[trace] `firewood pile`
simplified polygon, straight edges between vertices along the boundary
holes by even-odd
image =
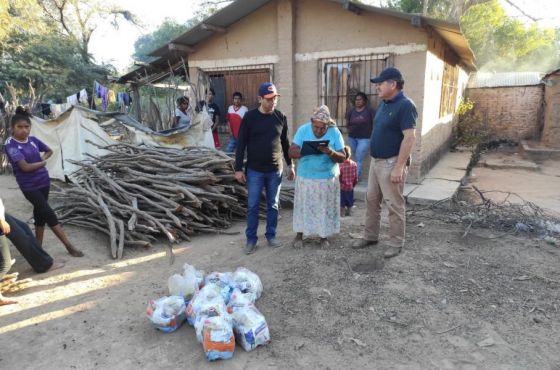
[[[89,156],[91,160],[73,162],[82,168],[75,173],[75,185],[67,188],[58,188],[53,194],[57,201],[56,211],[61,222],[98,230],[109,235],[112,258],[121,258],[125,246],[149,246],[162,235],[171,243],[183,240],[188,241],[192,235],[200,232],[221,233],[230,226],[234,218],[244,219],[246,212],[247,189],[235,180],[233,168],[233,159],[222,152],[204,147],[193,147],[182,150],[159,147],[147,147],[121,143],[102,147],[111,153],[101,157]]]

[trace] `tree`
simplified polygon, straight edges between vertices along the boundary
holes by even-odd
[[[559,45],[558,30],[550,28],[539,28],[536,23],[526,26],[518,20],[507,16],[504,9],[497,0],[494,0],[473,6],[461,17],[461,27],[476,56],[478,65],[480,70],[507,71],[546,71],[559,66]]]
[[[139,23],[134,14],[115,5],[108,4],[99,0],[37,0],[47,18],[58,25],[64,33],[78,43],[80,49],[80,53],[84,62],[90,62],[91,58],[89,54],[89,44],[92,34],[96,29],[98,24],[104,20],[111,19],[114,26],[118,28],[119,21],[124,20],[137,24]]]
[[[0,0],[0,57],[7,46],[5,44],[11,33],[15,31],[25,29],[29,32],[36,32],[44,31],[47,25],[43,21],[36,22],[40,17],[41,10],[36,1],[34,0]]]
[[[163,23],[153,32],[142,36],[137,39],[134,44],[134,51],[133,56],[135,60],[146,62],[150,60],[148,53],[164,45],[188,30],[194,27],[207,18],[225,6],[231,3],[231,0],[216,0],[214,1],[206,1],[202,2],[199,8],[195,12],[193,17],[188,20],[185,24],[181,24],[169,19],[165,19]]]
[[[397,10],[408,13],[422,14],[422,15],[438,19],[457,22],[460,18],[471,6],[489,1],[490,0],[387,0],[384,6]]]
[[[93,84],[93,80],[105,80],[107,75],[112,72],[111,66],[98,65],[83,61],[78,43],[70,37],[58,33],[34,34],[23,32],[13,32],[7,41],[7,50],[0,60],[0,81],[9,81],[20,95],[25,95],[28,91],[29,85],[33,86],[37,96],[48,96],[49,98],[62,99],[69,95]]]
[[[134,49],[133,58],[136,60],[145,62],[149,61],[148,53],[154,50],[177,37],[186,31],[189,27],[185,24],[181,24],[171,19],[165,19],[158,29],[151,33],[142,36],[137,39],[134,44]]]

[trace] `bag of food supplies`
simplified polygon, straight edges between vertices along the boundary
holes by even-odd
[[[186,319],[186,308],[184,298],[180,296],[172,296],[168,297],[164,297],[156,300],[150,300],[146,312],[148,317],[154,326],[155,327],[160,330],[168,333],[177,330],[183,323]]]

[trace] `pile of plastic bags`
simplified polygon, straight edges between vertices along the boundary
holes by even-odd
[[[239,343],[245,351],[250,351],[261,345],[265,345],[271,341],[268,326],[265,318],[255,305],[255,301],[261,296],[263,288],[259,276],[242,266],[233,272],[213,272],[204,277],[204,272],[197,270],[187,263],[183,267],[183,273],[174,275],[169,278],[168,283],[170,296],[150,301],[147,310],[148,317],[155,327],[164,332],[171,332],[176,330],[186,321],[195,328],[197,340],[201,343],[208,360],[228,359],[232,357],[235,349],[235,342]]]

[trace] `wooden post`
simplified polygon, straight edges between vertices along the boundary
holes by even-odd
[[[133,96],[134,117],[135,117],[137,121],[141,123],[142,122],[140,98],[139,87],[140,86],[136,83],[132,83],[131,85]]]

